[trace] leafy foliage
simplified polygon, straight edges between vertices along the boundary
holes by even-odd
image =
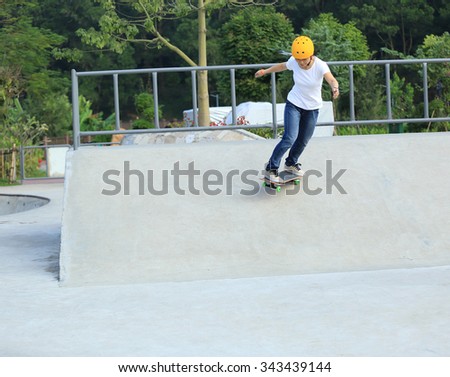
[[[229,64],[255,64],[263,62],[274,62],[284,58],[279,54],[279,50],[284,50],[289,47],[294,37],[292,25],[283,14],[277,13],[273,7],[264,7],[262,8],[246,8],[239,11],[221,28],[220,51],[222,58],[227,60]],[[238,101],[253,100],[270,100],[270,77],[255,81],[251,70],[238,70],[236,74],[236,89]],[[223,97],[227,97],[230,86],[229,77],[222,75],[218,84]]]
[[[398,74],[395,72],[391,81],[391,90],[392,110],[393,118],[408,118],[408,114],[414,114],[414,90],[413,86],[409,83],[407,83],[405,78],[400,78]]]
[[[36,122],[49,124],[47,131],[51,134],[58,129],[67,129],[70,124],[67,118],[69,103],[66,95],[69,82],[60,72],[48,69],[53,59],[52,50],[64,42],[64,38],[46,29],[39,28],[33,25],[30,13],[38,4],[34,2],[20,2],[22,6],[14,7],[12,0],[7,0],[3,11],[0,32],[0,49],[2,53],[0,57],[1,74],[0,85],[0,113],[6,117],[5,122],[15,122],[14,117],[17,111],[27,114],[28,120],[22,115],[20,122],[24,124]],[[60,107],[51,106],[56,96],[59,100]],[[22,97],[19,110],[18,110],[17,99]],[[11,115],[14,119],[8,119]]]
[[[342,24],[330,13],[323,13],[317,19],[312,19],[302,31],[302,33],[309,36],[314,41],[315,49],[315,55],[319,56],[322,60],[329,61],[362,60],[368,60],[370,55],[366,37],[362,33],[353,22]],[[340,87],[340,92],[343,94],[348,93],[349,88],[348,67],[337,66],[333,68],[334,74],[339,77]],[[355,67],[354,72],[355,76],[364,77],[366,74],[366,68],[360,65]],[[329,100],[331,96],[327,93],[325,97]]]
[[[351,4],[348,9],[353,18],[356,22],[356,25],[368,35],[381,41],[383,47],[400,51],[404,54],[409,54],[429,29],[433,22],[433,7],[425,0],[371,0],[373,1],[356,2],[356,4]]]
[[[32,145],[41,135],[42,137],[47,130],[47,125],[41,123],[24,110],[17,98],[12,101],[12,106],[9,106],[3,115],[0,124],[0,135],[3,135],[0,139],[0,148],[11,148],[14,144],[17,146],[25,146]]]
[[[196,63],[199,50],[197,13],[202,1],[178,0],[167,2],[159,0],[80,0],[74,1],[52,0],[0,0],[0,117],[1,141],[5,144],[11,134],[7,134],[7,125],[21,125],[51,136],[63,135],[71,128],[70,69],[81,71],[149,67],[165,67]],[[450,56],[449,45],[450,3],[443,0],[374,0],[308,1],[298,2],[278,0],[274,6],[254,7],[261,4],[269,5],[276,1],[257,1],[203,0],[206,9],[208,64],[274,63],[286,59],[277,53],[278,49],[288,50],[294,34],[310,34],[316,45],[318,56],[327,61],[368,59],[372,57],[419,58],[440,58]],[[373,66],[355,67],[355,107],[357,119],[384,118],[386,101],[382,68]],[[395,111],[411,117],[423,114],[421,79],[422,65],[410,65],[406,67],[393,67],[393,94]],[[90,100],[91,126],[103,128],[110,117],[103,119],[103,114],[111,114],[114,110],[112,81],[110,77],[83,77],[80,81],[80,93]],[[165,116],[181,118],[181,111],[192,104],[190,93],[190,74],[159,75],[159,103],[164,104]],[[445,117],[449,115],[450,92],[449,65],[429,63],[428,70],[430,117]],[[147,77],[131,75],[119,80],[120,105],[122,117],[129,118],[135,114],[135,96],[145,90]],[[237,73],[239,100],[270,100],[270,77],[254,81],[252,72]],[[348,118],[348,72],[345,68],[331,67],[341,85],[341,96],[338,103],[338,119]],[[213,72],[208,79],[209,89],[220,92],[221,105],[229,101],[229,73]],[[279,101],[283,100],[293,81],[289,74],[276,75]],[[449,129],[448,122],[408,126],[410,131]],[[28,143],[39,141],[36,135],[24,141]],[[173,92],[177,90],[177,101],[173,101]]]
[[[450,63],[443,64],[429,64],[427,68],[429,84],[431,88],[431,100],[429,107],[431,117],[448,117],[450,113]],[[419,47],[417,53],[418,58],[429,58],[446,57],[450,56],[450,32],[444,32],[440,37],[432,34],[427,36]],[[433,124],[433,130],[446,131],[450,130],[450,122],[441,122]],[[427,128],[429,130],[430,124]]]
[[[154,109],[154,96],[147,92],[139,94],[135,96],[135,103],[136,111],[140,119],[133,121],[133,128],[139,129],[148,128],[155,128],[154,119],[155,112]],[[162,115],[162,111],[160,106],[158,114],[160,118]]]
[[[92,103],[83,96],[80,96],[79,99],[80,121],[80,131],[106,131],[114,129],[115,115],[114,113],[104,120],[103,117],[103,113],[94,113],[91,107]],[[107,135],[101,135],[97,136],[94,136],[92,141],[97,143],[106,142],[110,141],[111,137]]]
[[[370,54],[366,37],[362,33],[352,21],[345,24],[340,23],[331,13],[323,13],[315,19],[310,20],[306,26],[302,31],[302,33],[311,37],[314,42],[315,48],[315,54],[325,61],[356,60],[369,60]],[[334,66],[330,68],[338,80],[341,94],[341,99],[339,100],[338,117],[342,118],[348,106],[349,82],[349,72],[347,66]],[[368,74],[368,70],[367,66],[358,65],[354,67],[354,77],[355,83],[364,85],[364,81]],[[325,84],[323,91],[323,96],[324,100],[331,100],[331,93]],[[362,88],[359,84],[355,91],[362,92]],[[359,115],[363,118],[368,116],[361,111]],[[356,107],[360,108],[360,103],[356,103]]]

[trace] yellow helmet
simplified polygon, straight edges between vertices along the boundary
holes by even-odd
[[[311,57],[314,53],[314,45],[312,41],[309,37],[305,36],[299,36],[293,41],[292,46],[292,56],[296,59],[305,59]]]

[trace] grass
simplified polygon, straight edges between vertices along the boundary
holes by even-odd
[[[3,186],[13,186],[22,185],[20,184],[22,183],[18,182],[9,183],[8,179],[6,179],[0,178],[0,187]]]

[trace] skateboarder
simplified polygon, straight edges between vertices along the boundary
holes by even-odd
[[[326,63],[314,55],[314,44],[308,36],[299,36],[292,42],[292,55],[287,62],[278,64],[266,69],[260,69],[255,74],[256,78],[275,72],[280,72],[287,69],[293,71],[294,85],[287,97],[284,115],[284,133],[282,138],[275,148],[270,159],[265,166],[265,177],[275,182],[279,182],[278,170],[283,156],[290,148],[288,156],[285,161],[284,169],[301,177],[303,173],[298,160],[313,134],[317,121],[319,109],[322,105],[321,89],[324,77],[332,90],[333,100],[339,96],[339,85]]]

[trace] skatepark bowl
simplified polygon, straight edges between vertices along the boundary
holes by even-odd
[[[7,215],[26,211],[34,209],[39,208],[49,203],[50,199],[42,197],[29,195],[14,195],[0,194],[0,215]]]

